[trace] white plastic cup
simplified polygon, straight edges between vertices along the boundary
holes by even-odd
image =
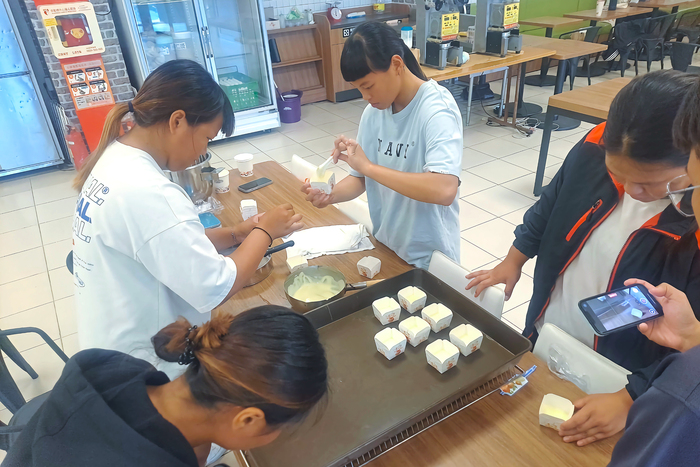
[[[248,177],[253,176],[253,161],[254,155],[245,153],[247,154],[240,154],[234,157],[234,158],[241,177]]]
[[[603,11],[605,2],[603,1],[605,0],[599,0],[596,5],[596,16],[598,17],[602,16]]]
[[[218,180],[215,180],[214,183],[215,193],[226,193],[230,191],[229,184],[229,170],[225,169],[218,173]]]

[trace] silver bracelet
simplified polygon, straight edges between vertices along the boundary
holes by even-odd
[[[234,246],[238,245],[237,238],[234,231],[232,229],[231,233],[232,239],[233,237]]]

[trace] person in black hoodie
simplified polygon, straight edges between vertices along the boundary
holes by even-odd
[[[678,176],[684,175],[689,151],[676,148],[673,139],[673,123],[681,105],[698,78],[675,71],[660,71],[638,77],[620,91],[612,103],[607,122],[595,127],[571,150],[558,173],[516,229],[514,243],[503,262],[491,270],[477,271],[467,276],[471,281],[467,288],[476,287],[477,296],[487,286],[505,283],[506,296],[510,296],[526,261],[537,255],[533,294],[528,310],[523,334],[535,343],[543,323],[553,323],[614,362],[631,371],[627,387],[617,393],[591,395],[575,402],[577,413],[561,427],[563,439],[581,446],[622,431],[631,403],[644,391],[655,368],[672,350],[651,342],[633,328],[604,337],[597,337],[577,307],[579,300],[621,287],[626,279],[639,278],[652,283],[668,283],[685,292],[695,310],[700,310],[700,256],[695,218],[683,215],[667,195],[667,185],[672,181],[674,189],[685,188]],[[688,192],[679,205],[686,207],[691,203]]]
[[[301,421],[328,392],[327,360],[316,330],[306,318],[282,307],[266,306],[250,310],[235,317],[221,314],[200,327],[192,326],[183,318],[161,330],[152,340],[157,355],[164,360],[188,365],[184,375],[172,381],[148,363],[120,352],[96,349],[82,351],[68,361],[62,375],[49,396],[12,445],[2,465],[7,467],[102,466],[196,467],[200,464],[194,448],[215,443],[227,449],[250,449],[273,442],[284,426]]]

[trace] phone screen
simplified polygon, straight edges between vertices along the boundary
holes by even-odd
[[[578,305],[598,334],[606,334],[621,329],[634,326],[642,322],[659,317],[662,313],[662,308],[643,286],[635,285],[583,300]]]

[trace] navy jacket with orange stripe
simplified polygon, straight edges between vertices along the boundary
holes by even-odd
[[[538,335],[534,324],[544,313],[558,277],[580,252],[591,234],[611,213],[624,193],[623,187],[614,181],[607,170],[602,139],[605,123],[595,128],[571,150],[558,173],[544,191],[539,200],[525,215],[522,224],[516,228],[514,246],[528,257],[537,256],[533,294],[528,310],[523,334],[535,343]],[[624,287],[624,281],[630,278],[642,279],[654,284],[666,282],[686,293],[697,315],[700,311],[700,258],[698,228],[695,219],[681,216],[672,205],[631,234],[617,259],[606,290]],[[633,399],[645,391],[649,378],[660,361],[672,351],[650,341],[634,327],[595,340],[595,350],[609,359],[633,372],[629,377],[628,391]],[[686,196],[682,203],[690,203],[690,196]]]

